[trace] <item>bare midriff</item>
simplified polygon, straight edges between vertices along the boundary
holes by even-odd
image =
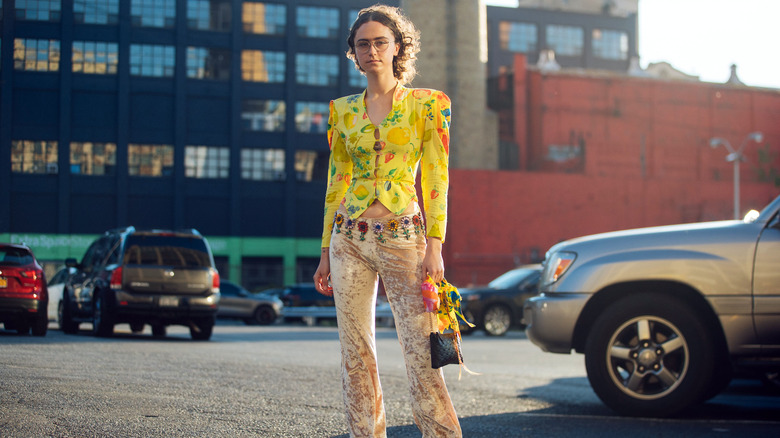
[[[389,216],[394,214],[387,207],[377,200],[376,200],[359,216],[362,218],[370,218],[374,219]],[[406,209],[400,214],[401,216],[414,214],[418,212],[418,206],[416,202],[410,202]]]

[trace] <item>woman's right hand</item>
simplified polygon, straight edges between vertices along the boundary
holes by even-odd
[[[330,268],[329,257],[329,248],[322,248],[321,259],[313,278],[316,290],[320,293],[327,296],[332,296],[333,292],[329,285]]]

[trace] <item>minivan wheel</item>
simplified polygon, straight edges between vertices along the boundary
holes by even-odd
[[[621,414],[631,416],[662,417],[674,414],[702,400],[714,375],[714,367],[727,365],[715,363],[714,347],[702,322],[697,318],[694,310],[678,300],[661,295],[639,294],[617,301],[603,311],[592,327],[585,346],[585,359],[588,378],[595,392],[606,405]]]
[[[79,323],[75,322],[72,317],[72,314],[69,303],[65,301],[60,301],[58,308],[58,322],[61,330],[66,334],[77,334],[79,327]]]
[[[109,337],[113,335],[114,328],[114,324],[112,316],[108,307],[108,304],[103,293],[97,292],[93,304],[93,335],[100,337]]]
[[[506,334],[511,325],[511,315],[509,309],[503,305],[495,305],[486,309],[486,310],[483,316],[483,324],[486,334],[492,336],[502,336]]]

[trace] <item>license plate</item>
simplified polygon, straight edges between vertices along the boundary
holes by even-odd
[[[177,307],[179,304],[179,299],[176,297],[160,297],[159,300],[159,305],[162,307]]]
[[[0,288],[6,288],[8,283],[8,282],[7,278],[3,277],[0,277]]]

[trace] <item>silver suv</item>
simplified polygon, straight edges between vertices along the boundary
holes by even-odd
[[[584,352],[588,378],[595,392],[606,405],[625,416],[668,416],[712,397],[723,390],[736,372],[776,378],[780,363],[780,196],[759,213],[752,210],[743,221],[726,221],[647,228],[587,236],[563,242],[552,247],[547,253],[538,296],[527,301],[523,310],[529,339],[544,351],[556,353]]]
[[[220,298],[219,285],[220,280],[208,242],[196,230],[174,231],[153,230],[143,231],[129,227],[106,232],[91,244],[80,264],[74,259],[66,259],[66,266],[78,269],[68,280],[63,292],[61,327],[65,333],[76,333],[81,322],[90,322],[95,336],[112,336],[116,324],[128,322],[133,333],[140,333],[146,324],[150,324],[153,336],[166,336],[166,326],[175,324],[189,326],[191,337],[196,340],[207,340],[211,337]]]

